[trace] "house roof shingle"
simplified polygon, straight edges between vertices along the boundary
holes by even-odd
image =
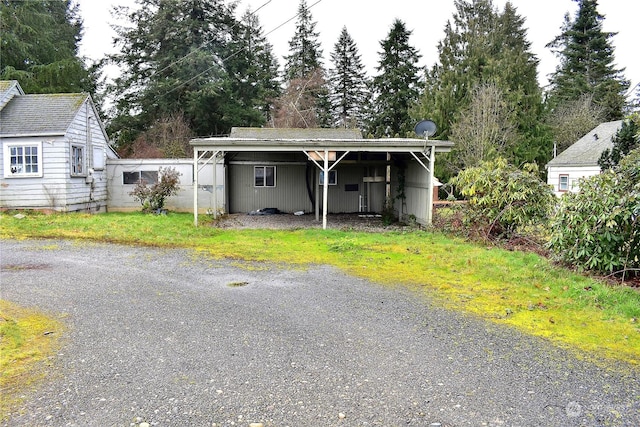
[[[332,128],[263,128],[241,127],[233,127],[230,134],[230,138],[240,139],[281,140],[337,140],[362,139],[362,134],[360,130],[356,129]]]
[[[622,120],[617,121],[607,122],[599,125],[577,141],[564,151],[547,163],[547,167],[552,166],[596,166],[601,155],[605,149],[613,147],[612,139],[615,135],[622,125]]]
[[[68,128],[84,101],[88,98],[87,94],[78,93],[74,94],[53,94],[23,95],[15,97],[0,111],[0,135],[7,135],[64,134]]]

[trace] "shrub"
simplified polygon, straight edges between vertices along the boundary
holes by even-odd
[[[630,273],[637,276],[640,268],[640,149],[636,149],[623,158],[618,166],[595,176],[580,181],[580,191],[576,193],[568,193],[563,196],[551,227],[551,237],[549,245],[557,259],[574,265],[579,268],[604,273],[614,273],[624,277]]]
[[[171,167],[164,168],[160,167],[158,174],[158,181],[150,187],[145,180],[140,180],[136,185],[133,191],[129,193],[136,200],[140,202],[142,206],[142,211],[147,213],[152,212],[160,213],[164,207],[165,199],[178,193],[179,177],[181,174]]]
[[[510,237],[520,227],[537,224],[547,219],[555,200],[551,187],[540,180],[536,164],[525,164],[522,170],[510,165],[505,159],[499,158],[494,160],[484,162],[477,166],[462,171],[450,181],[469,202],[464,212],[465,224],[484,232],[486,236],[501,236]]]

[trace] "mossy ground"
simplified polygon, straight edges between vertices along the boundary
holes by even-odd
[[[0,419],[4,419],[15,405],[20,402],[20,394],[47,375],[47,368],[51,362],[51,356],[59,345],[63,330],[63,326],[60,321],[37,311],[22,307],[4,300],[0,300],[0,397]]]
[[[311,229],[287,230],[225,230],[209,226],[193,227],[191,215],[170,213],[162,216],[112,213],[97,215],[74,214],[58,215],[30,214],[20,220],[4,213],[0,226],[0,238],[63,238],[166,247],[192,248],[202,257],[243,261],[283,263],[301,267],[311,264],[326,264],[335,266],[348,273],[390,286],[404,286],[452,309],[466,311],[492,321],[510,325],[528,333],[547,338],[594,360],[620,360],[633,364],[640,364],[640,291],[624,286],[613,286],[553,265],[549,260],[536,254],[505,250],[473,244],[438,233],[420,231],[372,233]]]

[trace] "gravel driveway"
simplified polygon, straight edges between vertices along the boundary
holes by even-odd
[[[613,369],[598,368],[544,342],[505,327],[442,309],[409,292],[388,289],[344,274],[329,266],[313,266],[304,271],[274,265],[211,260],[187,250],[165,250],[61,241],[6,241],[1,241],[1,298],[63,316],[68,327],[48,381],[27,397],[24,405],[3,425],[18,426],[293,426],[640,426],[640,368],[625,367]]]

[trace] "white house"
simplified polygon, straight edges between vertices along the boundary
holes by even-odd
[[[108,138],[95,106],[89,94],[49,94],[25,95],[17,81],[1,81],[0,86],[0,188],[0,209],[38,209],[60,211],[85,211],[96,212],[105,211],[107,206],[107,189],[106,168],[107,158],[118,158],[108,143]]]
[[[546,167],[548,174],[547,183],[553,186],[556,195],[561,195],[567,192],[577,192],[579,188],[579,180],[585,178],[599,174],[601,170],[598,164],[598,160],[605,149],[613,148],[612,139],[623,124],[621,120],[600,124],[548,163]]]

